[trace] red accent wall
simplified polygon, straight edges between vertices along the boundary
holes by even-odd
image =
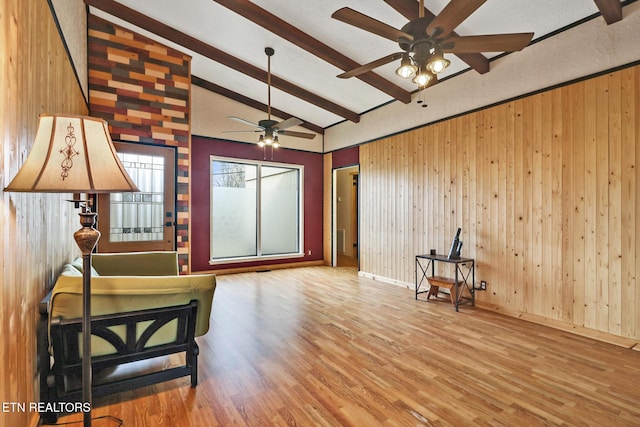
[[[332,152],[332,168],[334,169],[343,167],[356,165],[359,164],[359,146],[350,147],[342,149]]]
[[[304,166],[304,257],[278,260],[226,264],[210,266],[210,155],[252,160],[264,160],[263,149],[254,144],[238,143],[196,136],[192,136],[192,187],[192,200],[191,221],[192,225],[191,256],[191,271],[201,271],[252,266],[266,266],[279,264],[323,260],[323,246],[322,236],[323,228],[323,154],[278,148],[274,153],[274,162]],[[313,255],[306,255],[310,249]],[[269,162],[271,156],[268,152]]]

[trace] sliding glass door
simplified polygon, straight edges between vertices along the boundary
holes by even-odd
[[[302,166],[229,159],[213,157],[211,163],[211,258],[212,262],[224,262],[275,257],[283,257],[301,254],[302,242]]]

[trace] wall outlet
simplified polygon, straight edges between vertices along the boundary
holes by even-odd
[[[312,251],[310,250],[308,250],[308,256],[311,256],[312,255]]]
[[[480,290],[485,291],[487,287],[487,282],[483,280],[480,283]]]

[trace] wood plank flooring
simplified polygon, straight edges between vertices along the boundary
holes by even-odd
[[[200,339],[200,383],[192,390],[186,378],[94,401],[94,416],[110,415],[124,420],[124,426],[460,426],[546,426],[550,425],[627,426],[640,425],[640,352],[464,305],[457,314],[448,301],[414,301],[414,291],[360,277],[353,268],[309,267],[305,268],[219,276],[209,333]],[[77,414],[61,418],[61,423],[81,419]],[[94,426],[117,425],[100,419]]]

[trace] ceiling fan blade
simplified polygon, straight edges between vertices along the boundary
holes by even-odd
[[[247,120],[234,116],[228,116],[229,119],[235,120],[240,122],[251,126],[256,127],[263,129],[263,127],[255,123],[253,123]]]
[[[445,7],[431,22],[427,27],[426,31],[428,36],[434,36],[438,38],[443,38],[447,36],[459,25],[485,2],[487,0],[451,0]]]
[[[295,117],[291,117],[274,125],[272,128],[278,130],[283,130],[287,128],[303,124],[304,122],[301,120]]]
[[[252,133],[263,132],[263,130],[229,130],[225,131],[222,131],[222,133]]]
[[[461,36],[450,37],[442,43],[443,52],[447,53],[464,53],[487,52],[509,52],[521,50],[529,44],[535,33],[528,33],[495,34],[491,35]]]
[[[344,7],[334,12],[331,17],[364,30],[388,39],[393,41],[397,41],[402,38],[412,41],[414,37],[389,25],[361,13],[347,7]]]
[[[278,131],[278,135],[282,135],[300,138],[311,139],[315,138],[316,134],[301,132],[291,131],[281,130],[283,131]]]
[[[397,52],[381,58],[341,74],[336,77],[343,78],[347,78],[354,77],[369,71],[378,67],[389,63],[402,57],[403,52]]]

